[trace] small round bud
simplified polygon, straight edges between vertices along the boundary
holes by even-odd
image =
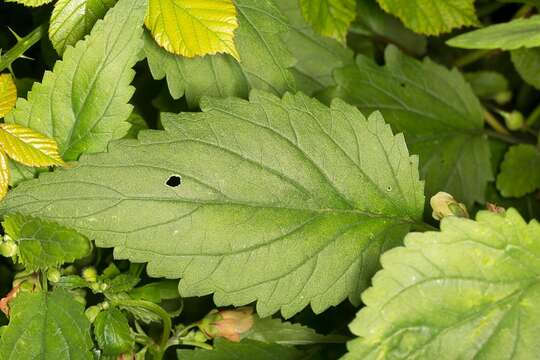
[[[18,246],[13,240],[4,238],[4,239],[5,240],[0,243],[0,254],[5,257],[12,257],[16,255],[17,254]]]
[[[456,201],[453,196],[445,192],[439,192],[430,199],[430,204],[433,210],[432,217],[437,220],[440,220],[445,217],[450,216],[455,216],[459,217],[468,218],[469,216],[465,205]]]
[[[509,91],[504,91],[497,93],[494,98],[495,102],[500,105],[503,105],[509,102],[512,98],[512,93]]]
[[[199,327],[205,334],[209,338],[223,337],[232,342],[239,342],[241,338],[241,335],[250,330],[254,323],[253,310],[249,306],[230,310],[220,310],[222,311],[213,310],[203,319],[199,322]]]
[[[97,270],[92,266],[88,267],[86,267],[82,272],[82,276],[86,281],[91,282],[96,282],[97,280]]]
[[[61,275],[60,271],[56,268],[51,268],[47,270],[47,280],[53,283],[57,283],[60,279]]]
[[[524,118],[521,112],[517,111],[512,111],[506,116],[504,116],[505,121],[507,128],[514,131],[522,128],[524,123]]]

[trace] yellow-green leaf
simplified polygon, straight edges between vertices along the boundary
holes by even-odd
[[[58,146],[55,140],[49,138],[33,130],[17,124],[5,124],[0,124],[0,148],[11,158],[27,166],[40,167],[55,165],[66,165],[58,153]]]
[[[8,190],[8,186],[10,181],[10,173],[8,163],[8,158],[6,154],[2,151],[0,151],[0,200],[4,198],[6,195]]]
[[[332,37],[344,42],[349,27],[356,15],[356,4],[355,0],[300,0],[303,15],[307,22],[319,33],[325,36]]]
[[[25,6],[32,7],[36,7],[41,6],[48,3],[52,2],[54,0],[6,0],[6,2],[13,2],[24,5]]]
[[[8,114],[14,107],[16,102],[17,96],[17,91],[16,86],[11,75],[6,73],[7,74],[0,74],[0,118],[1,118]]]
[[[234,43],[234,31],[238,27],[237,12],[232,0],[150,0],[145,23],[158,44],[170,52],[188,57],[202,56],[208,54],[227,53],[239,60],[239,56]]]

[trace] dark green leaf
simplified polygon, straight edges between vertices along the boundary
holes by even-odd
[[[130,352],[134,347],[134,338],[131,332],[127,317],[118,308],[113,308],[103,311],[98,314],[94,322],[94,334],[98,344],[104,355],[108,356],[112,356]]]

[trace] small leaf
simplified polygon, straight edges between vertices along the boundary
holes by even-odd
[[[58,0],[55,4],[50,20],[49,31],[49,37],[54,47],[61,56],[63,54],[67,46],[72,46],[90,32],[97,20],[103,17],[108,10],[114,6],[117,0]]]
[[[72,262],[77,259],[87,256],[91,250],[91,246],[89,240],[75,231],[51,222],[47,222],[40,219],[19,214],[5,215],[2,225],[6,234],[18,243],[18,254],[21,262],[30,270],[42,270],[51,267],[57,266],[67,262]]]
[[[94,334],[100,348],[105,356],[115,356],[132,351],[134,347],[134,338],[129,325],[127,318],[123,312],[116,308],[112,308],[100,312],[97,316],[94,322]]]
[[[256,317],[253,325],[249,331],[241,336],[244,339],[250,339],[268,343],[273,343],[290,346],[301,345],[307,345],[321,343],[338,343],[345,342],[348,338],[343,336],[335,335],[324,335],[318,334],[315,330],[297,323],[286,322],[278,318],[260,318]]]
[[[170,300],[175,299],[180,297],[178,290],[178,282],[175,280],[163,280],[161,281],[153,282],[140,287],[134,289],[129,292],[130,296],[135,299],[139,299],[149,301],[156,303],[160,303],[164,300]]]
[[[21,4],[25,6],[32,7],[37,7],[51,2],[54,0],[4,0],[7,2],[13,2]]]
[[[506,154],[502,163],[500,172],[497,178],[497,187],[505,197],[520,197],[537,189],[540,188],[540,153],[536,146],[527,144],[520,144],[511,147]],[[525,169],[528,172],[524,173]]]
[[[214,340],[214,350],[177,350],[177,355],[179,360],[229,360],[233,359],[238,360],[299,360],[306,359],[302,352],[292,347],[283,346],[276,344],[269,344],[262,342],[247,339],[237,343],[219,339]]]
[[[17,89],[12,77],[11,74],[0,74],[0,118],[6,116],[15,106],[17,98]]]
[[[381,259],[383,269],[374,276],[372,286],[361,295],[365,306],[350,325],[350,330],[360,338],[348,343],[349,354],[343,360],[414,359],[455,359],[499,359],[528,360],[538,357],[540,346],[538,339],[538,325],[540,321],[540,224],[536,221],[527,224],[515,209],[509,209],[505,215],[484,211],[478,213],[476,221],[454,217],[443,218],[440,232],[414,233],[407,235],[404,246],[386,252]]]
[[[356,15],[356,5],[355,0],[298,0],[300,1],[303,14],[308,23],[319,33],[325,36],[332,37],[344,43],[350,25]]]
[[[33,130],[17,124],[5,124],[0,124],[0,148],[12,159],[27,166],[36,167],[41,167],[57,165],[62,166],[66,165],[60,156],[58,150],[58,146],[55,140],[49,138]]]
[[[107,153],[84,157],[74,169],[44,174],[37,181],[28,181],[16,187],[0,205],[0,215],[10,212],[38,213],[75,229],[95,240],[98,246],[115,247],[115,256],[137,262],[148,262],[147,270],[150,275],[182,279],[179,286],[181,296],[200,296],[214,292],[217,305],[233,304],[238,306],[258,300],[257,311],[262,317],[280,310],[288,318],[309,304],[317,314],[349,297],[355,302],[378,266],[378,256],[383,250],[399,244],[411,225],[420,220],[423,209],[423,184],[418,180],[417,159],[409,155],[402,135],[394,136],[378,112],[366,118],[355,108],[338,100],[328,107],[302,94],[287,94],[283,99],[255,90],[248,101],[237,99],[206,99],[201,105],[202,112],[161,116],[165,131],[142,131],[138,139],[115,142]]]
[[[145,23],[158,44],[170,52],[187,57],[192,57],[220,53],[227,53],[239,60],[239,56],[234,43],[234,32],[238,25],[236,10],[232,0],[149,0],[148,12],[146,18]]]
[[[517,71],[520,75],[523,80],[537,89],[540,89],[540,48],[534,48],[528,49],[524,48],[520,49],[511,51],[511,59]]]
[[[463,26],[478,25],[479,22],[475,14],[474,0],[378,0],[378,2],[384,10],[400,18],[407,27],[418,33],[429,35],[437,35],[441,33],[449,32],[453,29],[458,28]]]
[[[524,18],[516,19],[506,23],[491,25],[484,28],[463,34],[446,41],[448,45],[461,48],[472,49],[495,49],[512,50],[524,47],[528,48],[540,46],[540,16],[536,15],[529,18]]]
[[[10,177],[9,160],[7,156],[4,152],[0,150],[0,200],[4,198],[7,194],[10,181]]]
[[[0,359],[5,360],[38,359],[53,359],[92,360],[93,356],[91,350],[93,343],[90,333],[90,324],[85,315],[83,305],[75,300],[73,296],[64,290],[57,289],[52,292],[22,292],[10,303],[11,311],[10,323],[0,338]]]

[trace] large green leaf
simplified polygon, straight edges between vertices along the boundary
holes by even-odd
[[[88,239],[75,231],[51,222],[46,222],[40,219],[18,214],[6,215],[2,224],[5,233],[18,243],[18,253],[21,262],[28,270],[41,270],[60,265],[87,256],[91,250],[91,245]]]
[[[497,178],[497,187],[505,197],[520,197],[537,189],[540,188],[540,152],[536,146],[527,144],[520,144],[511,147],[506,154],[502,163],[500,172]]]
[[[4,0],[7,2],[13,2],[21,4],[27,6],[31,7],[35,7],[40,6],[51,2],[54,0]]]
[[[334,70],[348,64],[353,63],[353,54],[351,50],[341,44],[336,40],[318,35],[304,19],[298,1],[282,0],[273,0],[287,19],[288,32],[283,33],[282,37],[287,47],[297,61],[291,70],[296,80],[297,89],[309,95],[335,84],[332,75]]]
[[[235,343],[220,339],[215,340],[215,349],[211,350],[177,350],[179,360],[229,360],[233,359],[238,360],[300,360],[305,358],[302,352],[294,348],[275,344],[269,344],[262,342],[251,340],[245,340],[239,343]]]
[[[344,42],[350,25],[356,15],[356,4],[355,0],[296,0],[301,3],[302,13],[309,24],[319,33],[326,36],[333,37]]]
[[[49,30],[49,37],[54,47],[59,54],[63,54],[67,46],[72,46],[90,32],[97,20],[103,17],[110,8],[114,6],[117,0],[58,0],[55,4],[54,9],[51,16]]]
[[[202,113],[161,116],[165,131],[142,131],[138,139],[115,142],[108,153],[85,157],[75,169],[44,174],[38,180],[21,183],[0,205],[0,214],[19,211],[54,219],[95,239],[98,246],[115,247],[115,256],[138,262],[149,262],[147,269],[152,276],[182,278],[179,288],[182,296],[198,296],[215,292],[215,303],[241,305],[257,300],[258,313],[263,317],[279,310],[288,318],[309,304],[318,313],[348,297],[356,301],[378,266],[378,256],[384,250],[400,243],[409,226],[421,218],[423,206],[423,184],[418,180],[417,159],[409,156],[402,135],[394,136],[378,112],[366,120],[355,108],[338,100],[329,108],[301,94],[285,96],[282,100],[268,93],[252,92],[250,102],[234,99],[202,101]]]
[[[383,9],[400,18],[406,26],[416,32],[429,35],[435,35],[451,31],[452,29],[464,26],[478,25],[478,20],[475,13],[474,0],[377,0]]]
[[[115,130],[119,127],[129,127],[127,120],[132,110],[128,102],[134,90],[129,85],[135,73],[130,69],[135,63],[142,46],[141,34],[146,6],[146,0],[120,0],[116,6],[108,13],[104,20],[96,23],[89,37],[66,50],[63,59],[56,63],[52,72],[46,72],[42,83],[35,83],[27,99],[19,99],[16,108],[6,117],[6,122],[14,122],[33,129],[57,141],[62,157],[67,161],[77,159],[82,152],[99,152],[105,150]]]
[[[538,89],[540,89],[540,48],[535,48],[527,49],[522,49],[511,51],[511,59],[516,69],[520,75],[523,80]]]
[[[449,360],[496,359],[529,360],[540,357],[540,344],[538,337],[540,325],[540,225],[535,221],[527,224],[515,210],[511,209],[504,214],[497,214],[484,211],[477,214],[477,221],[452,217],[444,218],[440,232],[414,233],[407,236],[405,246],[391,250],[382,256],[383,269],[373,278],[373,286],[361,295],[365,305],[349,328],[360,338],[348,343],[349,353],[344,359],[445,359]]]
[[[15,299],[10,302],[11,313],[9,325],[3,333],[0,339],[0,359],[5,360],[38,359],[50,359],[93,360],[91,349],[93,344],[90,334],[90,324],[85,315],[83,305],[75,300],[72,295],[63,290],[57,289],[51,293],[43,292],[30,293],[24,292],[19,294]]]
[[[497,49],[512,50],[524,47],[527,48],[540,46],[540,16],[533,16],[529,18],[516,19],[506,23],[493,25],[474,31],[463,34],[453,38],[448,41],[448,45],[456,47],[472,49]]]
[[[386,66],[380,67],[370,59],[360,56],[355,66],[349,66],[336,72],[337,88],[328,95],[338,96],[367,112],[380,110],[396,132],[403,132],[412,153],[418,154],[420,158],[421,173],[426,181],[426,190],[428,197],[439,191],[446,191],[470,205],[475,201],[483,203],[486,184],[492,177],[489,161],[490,156],[488,142],[482,133],[483,125],[483,113],[481,105],[468,84],[456,70],[451,71],[427,59],[421,62],[404,55],[391,45],[386,52]]]
[[[287,30],[282,14],[270,0],[236,0],[238,12],[239,27],[236,31],[235,40],[241,62],[237,62],[229,55],[218,55],[199,57],[190,59],[172,54],[159,47],[157,43],[149,36],[145,36],[145,52],[154,78],[161,79],[166,76],[170,92],[174,99],[185,95],[189,105],[193,107],[197,106],[202,96],[210,96],[223,97],[232,96],[247,97],[249,89],[260,89],[274,92],[277,96],[295,88],[294,78],[290,70],[294,63],[294,59],[279,36]]]

